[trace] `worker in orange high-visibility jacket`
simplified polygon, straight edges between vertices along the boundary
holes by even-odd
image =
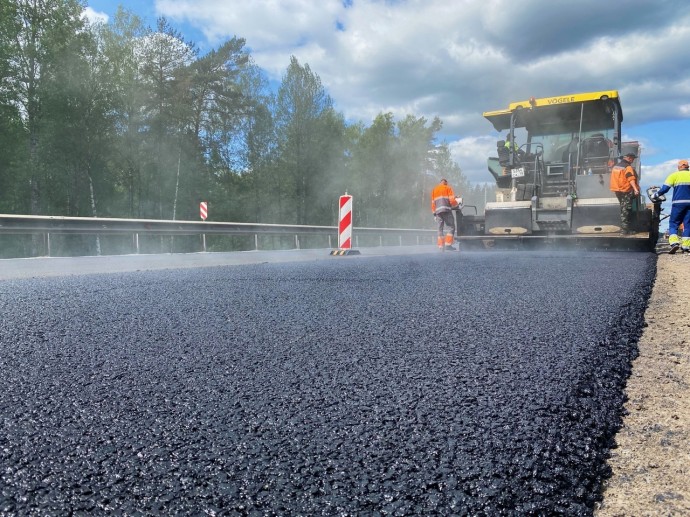
[[[437,244],[440,250],[453,250],[457,249],[452,246],[455,232],[455,224],[452,210],[459,206],[452,188],[448,184],[446,179],[442,178],[439,184],[432,189],[431,196],[431,208],[438,226],[438,233]]]
[[[640,191],[637,178],[637,174],[632,165],[637,156],[633,153],[627,153],[612,169],[610,179],[610,190],[614,192],[619,202],[620,206],[621,234],[631,234],[636,232],[632,227],[633,200],[640,195]]]

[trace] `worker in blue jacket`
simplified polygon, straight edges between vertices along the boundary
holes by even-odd
[[[686,252],[690,252],[690,168],[687,160],[683,159],[678,162],[678,170],[670,174],[666,179],[663,185],[654,196],[654,199],[665,194],[673,187],[672,204],[671,212],[669,218],[669,243],[671,247],[670,252],[672,254],[676,252],[679,248]],[[683,224],[682,241],[678,234],[678,227]]]

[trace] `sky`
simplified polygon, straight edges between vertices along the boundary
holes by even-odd
[[[318,75],[336,107],[349,120],[370,124],[378,114],[391,112],[397,120],[409,114],[444,121],[440,139],[449,144],[453,156],[470,182],[490,182],[485,158],[496,155],[496,141],[501,137],[481,113],[506,108],[510,102],[591,91],[618,90],[624,113],[623,140],[639,140],[642,145],[641,186],[661,185],[682,158],[690,158],[690,37],[690,11],[685,0],[395,0],[126,0],[87,0],[87,17],[104,21],[112,19],[119,4],[141,17],[152,28],[161,15],[204,53],[235,36],[244,39],[254,61],[278,85],[293,55]]]

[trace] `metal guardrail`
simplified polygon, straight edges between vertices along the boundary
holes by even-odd
[[[44,216],[0,214],[0,234],[44,234],[46,239],[47,254],[50,255],[50,234],[90,234],[94,235],[121,234],[133,234],[137,254],[139,251],[139,234],[172,236],[181,235],[199,235],[203,237],[202,251],[206,251],[205,235],[216,235],[254,235],[255,249],[258,249],[258,235],[295,235],[295,248],[300,249],[299,235],[323,235],[328,237],[328,246],[332,248],[331,239],[336,243],[338,228],[334,226],[318,226],[223,222],[104,218]],[[416,237],[418,245],[421,237],[428,242],[435,238],[437,230],[415,229],[353,227],[353,237],[356,247],[358,235],[380,236],[379,243],[383,246],[383,236],[399,236],[400,246],[404,237],[409,240]]]

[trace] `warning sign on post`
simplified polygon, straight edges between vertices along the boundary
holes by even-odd
[[[200,215],[201,219],[205,221],[207,219],[208,211],[207,206],[207,202],[200,202]]]

